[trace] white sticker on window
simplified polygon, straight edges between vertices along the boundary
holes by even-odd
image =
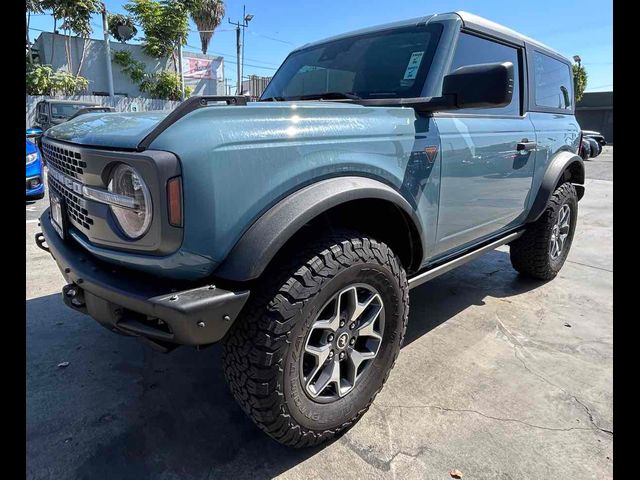
[[[405,80],[412,80],[416,78],[424,53],[424,50],[419,52],[414,52],[412,53],[403,78]]]

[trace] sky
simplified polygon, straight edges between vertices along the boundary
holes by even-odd
[[[250,75],[271,76],[291,50],[306,43],[364,27],[431,14],[463,10],[479,15],[506,26],[543,43],[569,58],[579,54],[588,74],[587,91],[613,91],[613,0],[520,0],[516,2],[493,0],[433,0],[429,1],[409,0],[326,0],[322,1],[288,0],[225,0],[226,15],[210,42],[208,53],[225,56],[225,75],[233,85],[236,80],[236,51],[234,27],[227,21],[241,21],[244,6],[254,17],[245,33],[244,76]],[[51,15],[32,16],[30,36],[32,41],[40,34],[39,30],[53,31],[53,20]],[[200,51],[200,40],[194,24],[190,19],[190,31],[185,51]],[[113,13],[126,13],[123,0],[106,0],[107,10]],[[103,38],[101,17],[96,16],[92,22],[94,31],[91,38]],[[138,38],[144,35],[139,27]]]

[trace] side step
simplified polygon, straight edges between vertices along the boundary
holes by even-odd
[[[409,288],[412,289],[449,271],[480,256],[505,244],[512,242],[521,236],[525,232],[522,230],[508,235],[476,249],[468,252],[463,255],[438,266],[417,275],[408,280]]]

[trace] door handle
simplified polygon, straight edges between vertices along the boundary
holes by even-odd
[[[517,143],[516,148],[516,150],[520,152],[525,151],[529,151],[534,150],[537,146],[537,142],[532,142],[528,141],[528,139],[524,138],[521,142]]]

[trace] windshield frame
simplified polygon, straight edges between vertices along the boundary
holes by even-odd
[[[324,42],[319,42],[293,51],[286,57],[263,92],[258,101],[310,101],[318,99],[308,99],[300,97],[320,97],[324,92],[315,93],[311,92],[301,95],[285,97],[276,94],[281,92],[268,93],[277,80],[278,76],[282,74],[284,68],[294,57],[319,48],[325,48],[330,45],[347,40],[354,42],[360,39],[371,37],[378,37],[403,32],[415,31],[419,29],[423,29],[430,32],[432,37],[426,46],[425,57],[426,61],[421,64],[416,78],[417,90],[423,92],[425,86],[429,81],[434,63],[438,63],[437,56],[442,41],[448,28],[443,22],[429,22],[430,19],[423,23],[398,26],[359,33],[328,40]],[[403,99],[414,98],[421,95],[401,95],[385,97],[380,95],[365,97],[361,98],[363,102],[386,99],[394,99],[399,101]],[[338,99],[334,97],[329,101],[345,101],[349,102],[358,101],[347,97],[351,95],[359,95],[359,92],[343,92],[347,94],[345,99]]]

